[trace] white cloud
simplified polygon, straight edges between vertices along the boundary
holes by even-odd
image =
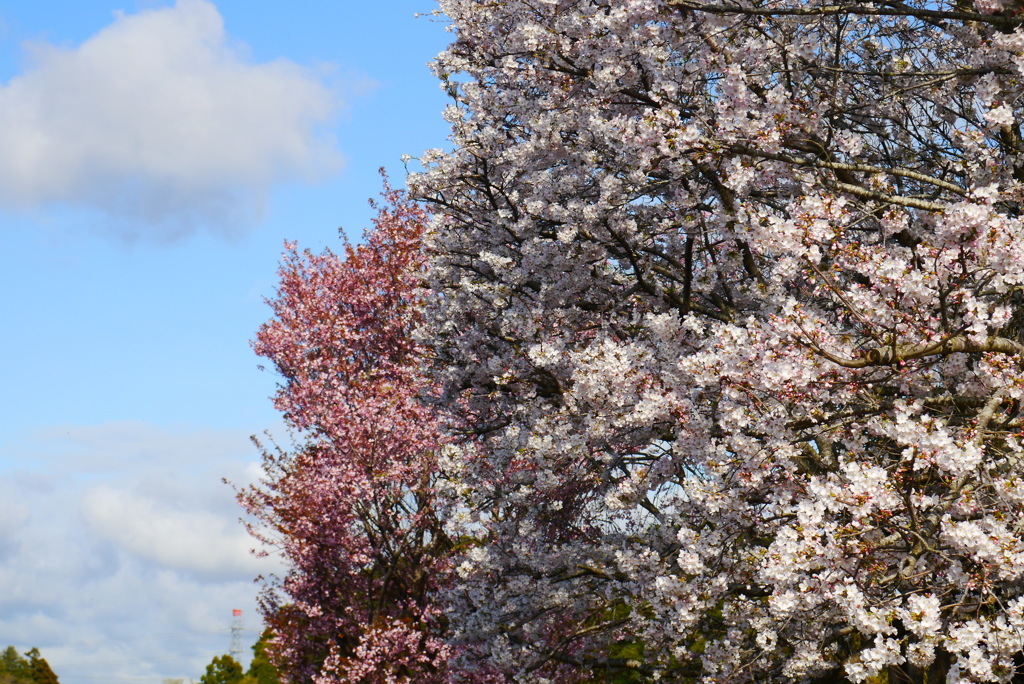
[[[340,103],[321,75],[283,59],[256,64],[226,36],[220,14],[207,0],[179,0],[174,7],[116,16],[115,22],[72,50],[38,42],[27,46],[32,67],[0,88],[0,204],[14,210],[57,204],[95,209],[125,225],[143,223],[158,237],[171,237],[203,225],[228,232],[257,217],[268,190],[277,182],[317,179],[339,168],[340,160],[332,139],[319,133],[332,119]]]
[[[28,508],[24,504],[14,500],[8,499],[2,499],[0,502],[0,542],[13,535],[15,531],[27,521],[28,517]]]
[[[0,446],[0,631],[0,649],[10,644],[22,651],[38,646],[64,683],[158,681],[166,677],[198,678],[211,658],[228,650],[231,609],[243,609],[249,645],[255,641],[259,627],[256,576],[282,572],[278,557],[256,558],[248,553],[255,544],[238,520],[242,513],[223,477],[241,486],[259,477],[258,454],[243,430],[154,426],[140,421],[121,421],[95,425],[65,425],[30,431]]]
[[[106,484],[92,489],[85,495],[82,506],[84,520],[92,531],[101,537],[115,542],[119,547],[165,568],[219,577],[247,576],[254,579],[264,566],[249,553],[255,542],[235,520],[208,511],[185,510],[158,502],[134,492],[114,489]]]
[[[141,420],[117,420],[95,425],[61,425],[45,427],[33,431],[29,436],[29,442],[22,445],[22,449],[40,448],[45,450],[44,457],[49,460],[55,459],[77,471],[94,473],[123,471],[147,463],[152,467],[164,467],[179,473],[184,468],[202,467],[224,462],[226,457],[233,456],[240,459],[250,458],[258,454],[248,434],[238,430],[192,427],[160,428]],[[215,473],[217,481],[228,473]]]

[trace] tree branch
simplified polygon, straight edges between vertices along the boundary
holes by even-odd
[[[815,347],[816,352],[838,365],[848,368],[860,368],[891,365],[903,361],[938,355],[944,356],[955,353],[999,353],[1013,355],[1024,355],[1024,345],[1008,338],[998,337],[990,337],[980,343],[974,341],[960,335],[938,343],[921,345],[881,346],[869,350],[859,359],[843,359]]]
[[[816,7],[759,8],[728,4],[701,3],[690,0],[669,0],[669,5],[684,9],[719,15],[728,14],[755,16],[821,16],[844,15],[875,16],[899,16],[980,23],[1008,27],[1024,26],[1024,19],[1019,17],[996,15],[987,15],[969,12],[935,10],[911,7],[900,2],[895,2],[861,5],[828,5]]]

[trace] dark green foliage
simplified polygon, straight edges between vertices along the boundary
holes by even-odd
[[[244,673],[242,666],[229,655],[216,656],[206,669],[206,673],[200,678],[200,684],[237,684],[242,680]]]
[[[281,684],[277,669],[270,660],[266,650],[266,644],[271,635],[268,629],[262,634],[260,638],[252,648],[254,656],[248,672],[244,672],[242,666],[229,655],[216,656],[206,669],[206,673],[200,680],[200,684]],[[1,678],[0,684],[7,684]]]
[[[266,629],[253,647],[254,657],[247,674],[245,684],[280,684],[280,679],[276,668],[271,661],[266,651],[266,644],[272,634]]]

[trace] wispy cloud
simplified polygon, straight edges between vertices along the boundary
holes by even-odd
[[[39,647],[65,683],[82,684],[98,680],[113,684],[148,678],[198,676],[212,656],[227,651],[230,609],[243,608],[250,629],[258,628],[255,576],[282,572],[276,557],[254,558],[249,551],[255,544],[238,521],[241,513],[222,477],[241,485],[259,477],[255,451],[245,431],[161,427],[134,420],[94,425],[67,425],[32,431],[0,448],[0,633],[0,646]]]
[[[158,502],[141,492],[119,490],[106,484],[90,489],[83,500],[82,509],[84,519],[91,532],[102,538],[112,541],[120,548],[140,558],[165,568],[192,573],[202,576],[236,578],[240,576],[254,578],[262,571],[264,565],[248,553],[254,544],[252,539],[233,519],[207,511],[186,509],[174,502]]]
[[[257,219],[267,194],[276,182],[318,179],[340,168],[340,158],[332,138],[322,132],[339,108],[339,96],[326,84],[325,75],[283,59],[254,64],[243,47],[227,37],[219,11],[207,0],[178,0],[176,6],[116,17],[114,22],[73,50],[44,43],[26,44],[30,68],[0,88],[0,205],[10,209],[30,209],[53,204],[97,210],[124,227],[158,238],[168,238],[202,227],[230,233]]]

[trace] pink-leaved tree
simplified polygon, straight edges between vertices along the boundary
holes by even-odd
[[[268,648],[285,681],[362,684],[445,681],[449,649],[441,637],[445,625],[434,598],[446,575],[446,554],[450,544],[443,528],[444,512],[435,493],[436,457],[442,440],[434,414],[425,400],[432,387],[422,374],[423,348],[412,336],[422,317],[420,288],[425,257],[421,245],[426,215],[399,192],[386,186],[374,227],[359,246],[345,245],[345,254],[299,252],[294,244],[287,245],[276,297],[270,302],[275,316],[261,328],[254,346],[258,354],[270,360],[282,379],[275,403],[296,435],[293,449],[264,450],[265,482],[240,493],[241,503],[256,520],[251,532],[282,554],[288,569],[286,576],[268,585],[262,596],[262,611],[274,636]]]

